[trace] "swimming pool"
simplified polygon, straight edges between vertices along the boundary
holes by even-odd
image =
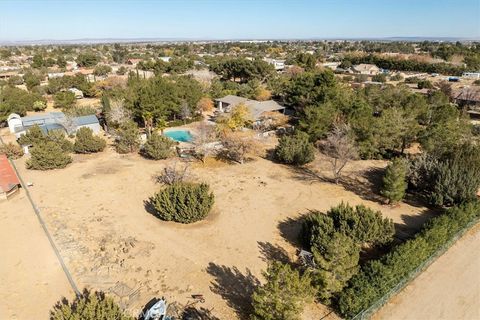
[[[173,131],[168,131],[164,132],[164,135],[176,141],[183,142],[189,142],[194,138],[188,130],[171,130]]]

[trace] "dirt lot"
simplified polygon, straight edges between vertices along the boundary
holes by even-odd
[[[158,189],[152,177],[166,165],[165,161],[156,162],[143,159],[136,155],[121,156],[110,150],[97,155],[75,156],[75,162],[65,169],[48,172],[29,171],[24,168],[24,159],[16,161],[25,180],[33,182],[32,195],[40,208],[79,287],[87,287],[104,290],[116,296],[123,306],[136,314],[152,297],[164,296],[185,305],[194,293],[205,294],[206,300],[202,307],[213,310],[213,314],[223,319],[232,319],[247,311],[246,297],[258,283],[261,273],[269,259],[286,259],[294,257],[295,249],[291,243],[295,241],[299,226],[294,219],[311,208],[324,210],[343,201],[353,204],[363,203],[378,209],[397,223],[401,233],[417,228],[430,213],[423,208],[404,204],[395,208],[383,206],[367,195],[368,183],[361,174],[385,166],[382,161],[357,162],[346,169],[356,168],[355,174],[347,172],[350,182],[341,187],[319,181],[318,172],[298,172],[261,158],[243,165],[230,165],[216,162],[212,165],[193,165],[192,172],[197,179],[209,182],[217,198],[213,212],[206,221],[190,225],[182,225],[160,221],[145,210],[144,201]],[[317,319],[328,312],[325,308],[309,308],[310,319]],[[9,234],[12,242],[24,243],[22,234]],[[326,169],[327,164],[320,158],[312,167]],[[57,297],[65,293],[59,289]]]
[[[480,224],[465,235],[451,248],[399,294],[395,297],[375,315],[374,319],[390,319],[394,320],[407,319],[480,319],[480,255]]]
[[[29,319],[48,319],[49,309],[63,296],[72,297],[73,293],[42,229],[23,191],[6,202],[0,202],[0,252],[2,253],[0,265],[0,319],[20,320]]]

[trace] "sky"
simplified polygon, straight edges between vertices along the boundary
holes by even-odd
[[[0,41],[94,39],[117,38],[125,39],[130,38],[236,39],[297,39],[320,38],[371,38],[394,37],[455,37],[480,39],[480,0],[135,0],[0,0]]]

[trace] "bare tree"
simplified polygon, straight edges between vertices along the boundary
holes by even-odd
[[[253,132],[247,131],[244,132],[240,131],[236,131],[234,132],[227,132],[222,135],[221,140],[223,147],[223,149],[220,155],[229,160],[237,162],[243,164],[247,158],[251,155],[255,155],[259,154],[261,150],[261,146],[258,140]]]
[[[348,162],[357,158],[358,154],[355,142],[352,136],[350,127],[346,124],[341,123],[335,125],[331,133],[329,133],[325,142],[321,146],[321,148],[325,154],[329,157],[329,161],[332,166],[332,170],[336,184],[338,184],[342,171]]]
[[[187,102],[185,101],[183,101],[180,107],[180,115],[182,119],[184,122],[185,123],[187,119],[191,117],[192,114],[189,106]]]
[[[111,101],[110,108],[106,114],[106,118],[108,125],[118,126],[119,125],[127,120],[131,119],[131,114],[130,110],[126,109],[122,100],[115,100]]]
[[[208,124],[204,121],[202,121],[197,128],[196,134],[193,141],[195,154],[197,158],[201,160],[204,164],[206,158],[209,156],[214,155],[217,151],[213,144],[216,139],[216,131],[214,126]]]
[[[65,118],[61,119],[60,123],[65,129],[68,135],[70,135],[74,133],[77,127],[77,125],[75,121],[73,116],[69,114],[65,114]]]
[[[174,163],[165,167],[163,171],[154,177],[156,182],[167,185],[171,185],[179,182],[183,182],[189,179],[190,175],[190,169],[189,164],[185,164],[177,167],[177,162]]]

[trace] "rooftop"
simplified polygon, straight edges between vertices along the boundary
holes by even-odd
[[[21,183],[20,182],[13,168],[7,158],[5,154],[0,154],[0,191],[7,193]]]

